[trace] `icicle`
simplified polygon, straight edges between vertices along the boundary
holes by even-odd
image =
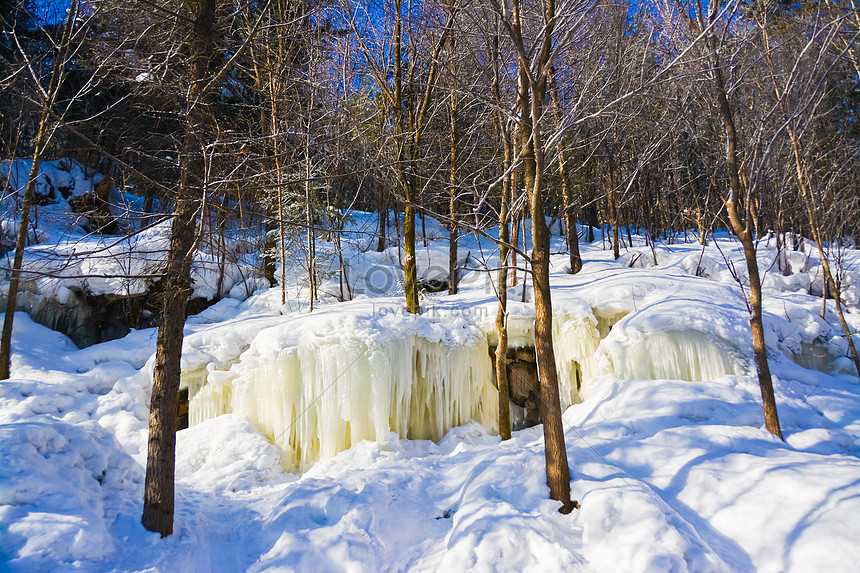
[[[598,321],[593,317],[563,317],[554,317],[553,328],[553,345],[559,378],[561,405],[563,409],[573,404],[582,402],[581,388],[585,381],[594,378],[598,373],[597,351],[600,341],[600,333],[598,329]]]
[[[628,340],[623,343],[616,341],[612,344],[602,344],[601,349],[610,361],[610,370],[623,379],[670,379],[694,381],[703,381],[714,380],[727,375],[742,375],[746,373],[740,351],[730,343],[715,336],[696,331],[673,330],[643,334],[634,340]]]
[[[497,393],[492,383],[492,372],[486,343],[480,342],[472,346],[447,346],[413,335],[379,345],[372,345],[356,340],[288,350],[273,360],[252,359],[233,368],[230,373],[211,372],[190,403],[194,422],[230,411],[249,416],[267,438],[287,451],[286,460],[292,469],[304,470],[318,460],[330,458],[361,440],[385,440],[391,430],[406,438],[439,440],[450,428],[475,420],[492,432],[496,427]],[[192,384],[201,374],[194,372],[186,374]]]

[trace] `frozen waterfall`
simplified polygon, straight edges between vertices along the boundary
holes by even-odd
[[[480,342],[471,346],[448,346],[413,334],[402,339],[374,345],[358,339],[289,349],[272,359],[257,359],[239,363],[228,371],[206,371],[205,383],[201,383],[202,372],[192,372],[184,376],[190,391],[190,424],[225,413],[241,413],[254,420],[263,434],[286,451],[285,467],[303,470],[317,460],[330,458],[361,440],[384,440],[392,431],[405,438],[439,440],[448,429],[475,420],[491,431],[495,430],[498,402],[486,343]]]
[[[496,344],[494,328],[490,325],[459,327],[466,335],[458,339],[427,339],[420,328],[405,329],[393,336],[375,336],[365,331],[320,338],[311,343],[261,343],[217,367],[211,364],[184,372],[182,385],[188,388],[191,426],[227,412],[247,415],[267,438],[285,450],[284,467],[303,471],[318,460],[330,458],[361,440],[383,441],[393,432],[404,438],[438,440],[451,428],[474,420],[493,433],[497,428],[498,397],[489,347]],[[553,332],[562,408],[581,402],[603,374],[624,378],[708,380],[746,372],[741,351],[713,334],[691,331],[641,332],[625,324],[626,312],[593,312],[589,310],[578,315],[560,314],[555,318]],[[510,348],[534,347],[534,318],[519,316],[508,319]],[[297,329],[287,323],[283,330]],[[269,338],[264,332],[258,338]]]

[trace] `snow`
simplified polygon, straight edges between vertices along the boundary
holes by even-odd
[[[404,315],[396,244],[379,253],[368,251],[375,215],[354,213],[343,238],[353,300],[341,303],[337,260],[323,266],[322,301],[308,314],[307,289],[298,261],[289,262],[288,304],[281,306],[280,289],[254,283],[187,320],[182,382],[191,388],[193,426],[177,434],[175,533],[164,540],[140,526],[155,330],[135,330],[124,338],[78,350],[68,339],[16,313],[11,380],[0,382],[0,569],[11,571],[679,571],[704,572],[853,571],[860,560],[860,389],[831,300],[822,319],[820,298],[808,293],[820,272],[817,252],[788,253],[789,275],[772,267],[778,252],[763,240],[758,247],[764,278],[766,338],[785,443],[764,430],[759,387],[753,369],[747,309],[735,276],[745,282],[742,252],[726,233],[717,233],[719,248],[688,243],[656,244],[657,264],[629,264],[637,250],[646,263],[655,259],[641,237],[620,262],[597,242],[581,245],[586,266],[577,276],[565,273],[566,254],[553,255],[553,329],[573,494],[583,508],[565,517],[548,498],[541,427],[519,430],[505,443],[494,435],[495,401],[488,348],[494,344],[495,276],[480,271],[464,272],[460,295],[422,295],[423,316]],[[530,287],[522,304],[522,283],[509,289],[511,346],[531,346],[534,335]],[[426,220],[433,237],[418,259],[422,277],[437,277],[448,246],[437,223]],[[459,249],[471,267],[496,265],[489,241],[463,235]],[[859,254],[844,250],[845,288],[856,289]],[[58,228],[45,228],[44,248],[63,249]],[[845,316],[854,328],[860,327],[857,305]],[[155,226],[147,244],[157,243],[166,231]],[[553,253],[562,251],[562,238],[553,236]],[[140,247],[115,247],[128,256]],[[117,289],[105,280],[96,288]]]
[[[82,226],[88,218],[71,210],[68,201],[91,191],[104,176],[74,160],[41,161],[35,190],[45,204],[35,206],[31,215],[31,232],[23,263],[23,280],[32,282],[24,302],[35,310],[46,301],[66,302],[74,289],[93,295],[137,295],[149,291],[165,266],[171,227],[169,220],[142,225],[149,220],[143,209],[143,198],[111,188],[109,208],[117,223],[119,235],[99,235],[86,232]],[[241,233],[234,229],[226,229],[231,239],[225,254],[214,237],[205,236],[194,256],[192,264],[193,297],[211,300],[225,294],[243,299],[269,286],[257,270],[260,257],[249,249]],[[31,160],[0,161],[0,189],[8,190],[0,200],[0,211],[6,215],[0,226],[0,247],[5,254],[2,268],[10,269],[19,222],[19,211],[32,164]],[[5,270],[2,277],[7,281],[9,272]]]

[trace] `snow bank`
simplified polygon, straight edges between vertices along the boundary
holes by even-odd
[[[284,479],[282,464],[283,451],[269,442],[257,430],[251,420],[240,415],[228,414],[199,424],[177,434],[177,458],[176,475],[186,483],[203,488],[215,487],[220,490],[227,489],[233,491],[275,483]]]
[[[119,446],[112,434],[94,422],[72,425],[45,417],[40,420],[0,425],[0,442],[3,446],[0,456],[0,524],[3,550],[9,557],[7,564],[10,571],[27,571],[71,569],[82,560],[98,560],[115,552],[118,548],[110,528],[119,515],[137,511],[142,490],[143,474],[140,467]]]

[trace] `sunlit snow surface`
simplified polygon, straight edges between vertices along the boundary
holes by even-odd
[[[163,540],[139,526],[154,331],[133,331],[127,338],[78,350],[66,339],[16,314],[12,380],[0,383],[0,569],[14,571],[744,571],[853,571],[860,560],[860,388],[832,308],[820,319],[820,299],[805,294],[816,282],[817,256],[810,257],[808,272],[768,273],[765,278],[766,330],[785,443],[764,431],[757,380],[752,376],[746,305],[719,251],[690,243],[658,247],[658,266],[626,268],[596,243],[584,246],[585,269],[576,277],[564,273],[565,255],[553,257],[556,354],[567,408],[564,417],[573,493],[583,509],[563,517],[547,496],[541,427],[522,430],[504,444],[480,425],[495,406],[477,381],[487,378],[479,357],[493,341],[494,290],[483,273],[465,273],[461,296],[426,295],[423,317],[403,317],[396,282],[377,290],[370,269],[387,268],[397,278],[397,250],[361,252],[370,240],[358,232],[348,257],[356,301],[339,304],[328,298],[310,315],[305,310],[299,271],[292,269],[288,305],[281,309],[279,288],[242,302],[228,298],[188,321],[182,369],[199,384],[246,393],[238,412],[208,419],[178,433],[176,533]],[[299,408],[336,411],[335,423],[298,416],[303,430],[333,439],[318,443],[320,462],[313,464],[288,448],[258,411],[268,408],[276,418],[285,392],[311,392]],[[430,388],[449,388],[479,405],[438,403],[437,416],[417,424],[415,434],[437,437],[440,427],[460,423],[437,441],[400,439],[410,428],[397,425],[415,411]],[[826,373],[801,368],[787,357],[815,344],[833,354]],[[511,302],[513,345],[529,343],[531,305]],[[464,237],[460,251],[471,254],[470,267],[492,262],[492,246]],[[422,270],[445,259],[447,244],[439,239],[421,251]],[[425,356],[425,389],[405,388],[418,355]],[[298,369],[302,383],[275,390],[272,378]],[[846,251],[849,299],[855,294],[856,254]],[[741,268],[742,256],[725,235],[720,248]],[[768,269],[776,252],[762,241],[759,260]],[[581,369],[583,403],[576,392],[574,360]],[[374,220],[358,214],[352,226],[359,231]],[[338,280],[333,274],[319,291],[336,292]],[[474,385],[460,379],[471,360]],[[285,473],[284,465],[306,466],[305,473]],[[858,328],[855,306],[847,318]],[[519,301],[521,284],[509,292]]]
[[[30,219],[28,246],[24,252],[21,291],[33,307],[48,299],[67,305],[73,289],[95,295],[137,295],[149,291],[165,266],[170,239],[170,221],[144,213],[144,199],[112,187],[109,193],[109,210],[115,219],[116,235],[102,235],[85,231],[87,217],[73,212],[68,203],[74,199],[91,192],[104,176],[72,159],[41,162],[35,190],[47,204],[34,206]],[[192,260],[192,296],[209,300],[226,295],[244,298],[268,283],[255,266],[259,261],[255,246],[249,245],[244,233],[232,226],[226,228],[231,239],[225,247],[219,240],[204,233]],[[0,197],[0,248],[5,257],[0,259],[0,295],[5,296],[20,219],[20,209],[32,164],[31,160],[0,160],[0,188],[6,193]]]

